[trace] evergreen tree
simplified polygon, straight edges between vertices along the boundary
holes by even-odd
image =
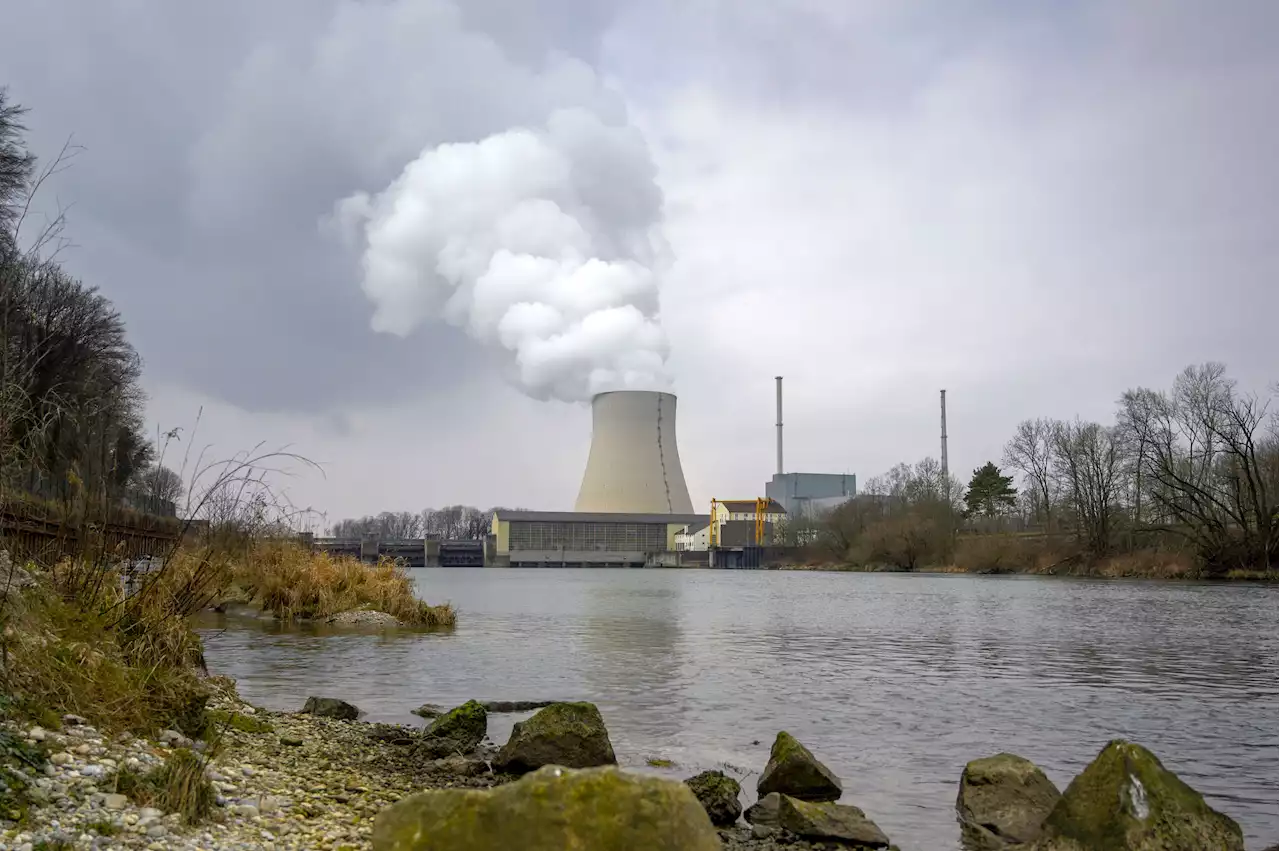
[[[1003,475],[1000,469],[992,462],[988,462],[983,466],[975,470],[969,484],[965,500],[968,515],[995,516],[1015,506],[1017,489],[1012,486],[1013,477]]]

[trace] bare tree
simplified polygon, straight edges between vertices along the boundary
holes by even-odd
[[[1167,531],[1192,540],[1209,570],[1274,568],[1277,560],[1277,433],[1275,411],[1271,403],[1238,391],[1221,363],[1208,363],[1187,368],[1178,376],[1170,394],[1141,388],[1126,392],[1121,399],[1118,420],[1130,443],[1144,448],[1140,464],[1144,493],[1152,506],[1152,520]]]
[[[1124,443],[1116,429],[1078,420],[1056,423],[1053,428],[1054,470],[1063,487],[1077,521],[1077,532],[1091,554],[1105,555],[1112,547],[1117,515],[1123,512],[1119,504],[1125,464]]]
[[[184,491],[184,485],[181,475],[162,465],[145,469],[140,476],[140,487],[147,496],[176,503],[182,498]]]
[[[1014,468],[1023,474],[1025,485],[1023,489],[1034,497],[1034,508],[1038,519],[1042,518],[1047,531],[1052,531],[1052,506],[1056,497],[1055,488],[1056,479],[1053,469],[1053,444],[1054,422],[1045,418],[1023,420],[1018,426],[1014,435],[1004,448],[1003,460],[1006,466]]]

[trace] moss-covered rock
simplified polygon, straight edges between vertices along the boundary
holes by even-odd
[[[1042,824],[1062,795],[1039,767],[1022,757],[1007,752],[969,762],[963,770],[956,805],[957,815],[969,844],[979,847],[997,848],[1011,842],[1029,842],[1039,836]]]
[[[338,699],[312,696],[307,699],[302,712],[316,716],[341,720],[357,720],[361,711],[354,705]]]
[[[833,841],[856,848],[881,849],[889,847],[889,839],[858,807],[827,802],[806,802],[781,794],[778,812],[778,826],[800,838],[812,841]]]
[[[1031,847],[1039,851],[1244,851],[1242,832],[1233,820],[1209,807],[1200,795],[1165,768],[1147,749],[1122,739],[1109,742],[1094,760],[1070,784],[1045,821],[1042,838]]]
[[[508,742],[502,747],[494,761],[494,767],[500,771],[517,774],[528,772],[549,765],[579,768],[616,764],[616,758],[602,718],[595,705],[587,702],[554,704],[541,710],[527,720],[515,724]]]
[[[776,792],[806,801],[833,801],[838,799],[842,793],[841,781],[803,745],[787,732],[781,731],[777,736],[771,749],[770,758],[757,784],[757,792],[761,796]]]
[[[741,789],[737,781],[716,770],[708,770],[683,781],[688,785],[704,808],[713,824],[719,826],[735,824],[743,811],[739,797]]]
[[[591,849],[595,851],[720,851],[720,838],[693,793],[685,784],[661,778],[629,773],[610,767],[576,771],[548,766],[517,781],[485,791],[451,789],[423,792],[400,801],[378,815],[372,832],[373,851],[484,851],[519,848],[523,851],[564,851],[568,849]]]
[[[453,754],[466,754],[475,751],[487,733],[487,712],[483,705],[473,699],[437,717],[424,734],[419,748],[425,756],[434,759]]]

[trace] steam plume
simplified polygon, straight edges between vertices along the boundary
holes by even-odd
[[[665,252],[660,230],[662,200],[646,144],[634,128],[608,126],[586,109],[553,112],[544,128],[509,130],[474,143],[445,144],[424,151],[380,194],[357,193],[338,203],[337,217],[362,240],[363,290],[375,306],[372,328],[404,337],[425,321],[441,318],[485,343],[499,345],[513,354],[516,381],[532,397],[579,401],[611,389],[666,389],[668,341],[658,321],[658,263]]]

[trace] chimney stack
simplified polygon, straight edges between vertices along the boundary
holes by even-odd
[[[777,432],[776,464],[777,468],[776,473],[780,476],[784,474],[783,444],[783,416],[782,412],[783,408],[782,395],[782,376],[776,376],[776,380]]]

